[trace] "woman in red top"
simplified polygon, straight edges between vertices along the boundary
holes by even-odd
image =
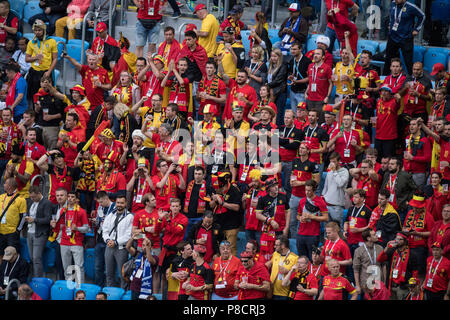
[[[430,184],[425,186],[424,191],[427,198],[426,201],[426,212],[430,213],[435,221],[438,221],[443,219],[442,215],[442,211],[443,207],[448,201],[448,189],[444,189],[444,188],[441,184],[442,178],[442,174],[437,171],[431,174],[430,179]]]
[[[261,108],[268,105],[270,107],[275,111],[275,115],[277,112],[277,107],[274,103],[270,101],[271,97],[270,96],[270,89],[268,85],[264,85],[260,87],[259,93],[260,97],[257,102],[250,110],[248,117],[252,122],[251,125],[260,121],[260,114]],[[272,122],[275,122],[275,119],[272,119]]]

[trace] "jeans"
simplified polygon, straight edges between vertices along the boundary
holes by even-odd
[[[117,267],[121,270],[123,265],[128,259],[128,253],[125,248],[121,249],[117,247],[111,248],[106,246],[105,251],[106,273],[106,284],[108,287],[115,286],[115,278]],[[120,287],[124,289],[127,287],[127,283],[120,273]]]
[[[412,74],[413,57],[414,45],[414,38],[406,39],[400,43],[394,42],[389,36],[388,38],[386,48],[386,55],[383,73],[383,75],[390,75],[390,62],[393,57],[400,57],[400,49],[402,52],[403,58],[407,68],[406,72],[410,75]]]
[[[426,173],[414,173],[413,172],[412,177],[418,188],[423,189],[424,186],[425,188],[426,182],[426,177],[427,179]]]
[[[154,27],[150,29],[146,29],[138,19],[136,22],[136,42],[135,40],[136,47],[143,47],[145,46],[147,42],[151,44],[154,44],[158,43],[159,39],[159,34],[161,29],[161,25],[160,22],[156,23]]]
[[[61,256],[66,280],[70,280],[68,278],[69,274],[67,272],[68,267],[72,265],[72,257],[73,257],[74,264],[80,268],[80,283],[84,283],[85,274],[84,269],[84,250],[82,246],[71,246],[61,245]]]
[[[312,252],[313,246],[319,247],[318,246],[319,242],[319,236],[318,236],[297,235],[296,245],[297,247],[298,255],[304,255],[308,256],[309,259],[312,260]]]
[[[43,277],[44,273],[43,266],[43,254],[48,237],[48,235],[46,234],[41,235],[38,237],[35,236],[35,233],[27,233],[27,240],[30,258],[31,258],[33,269],[33,277]]]
[[[282,187],[283,187],[286,194],[286,198],[287,196],[288,200],[291,194],[292,188],[290,184],[290,178],[292,171],[292,161],[286,162],[283,161],[282,164],[281,172],[282,182]]]
[[[334,48],[334,44],[337,37],[335,31],[327,26],[324,35],[328,37],[330,41],[330,47],[329,45],[328,50],[331,54]]]
[[[297,109],[297,105],[301,102],[305,102],[305,92],[301,93],[302,92],[296,93],[291,90],[290,93],[290,102],[291,108],[295,113]]]
[[[297,220],[297,216],[299,203],[302,198],[291,194],[291,196],[289,201],[290,213],[291,211],[289,230],[290,234],[290,238],[295,238],[297,234],[299,226],[299,221]]]
[[[330,221],[332,220],[338,223],[341,229],[342,231],[343,229],[343,223],[344,225],[343,218],[343,211],[344,207],[340,206],[331,205],[327,205],[328,212]]]
[[[95,284],[101,287],[103,287],[105,283],[105,252],[106,244],[103,242],[97,242],[96,246],[95,247]]]
[[[279,300],[281,301],[288,300],[288,297],[286,296],[273,295],[272,298],[272,300]]]
[[[318,187],[316,191],[316,195],[321,195],[323,190],[327,172],[325,170],[325,175],[323,178],[322,176],[324,172],[324,168],[325,164],[323,163],[319,165],[319,171],[320,181]]]
[[[261,232],[256,230],[247,230],[246,228],[245,232],[246,238],[247,241],[252,240],[256,240],[258,244],[259,243],[260,243]]]
[[[279,93],[275,101],[275,103],[277,107],[276,124],[280,127],[283,125],[284,121],[284,114],[287,97],[287,93],[286,90],[283,92]]]
[[[237,295],[233,297],[229,298],[225,298],[221,297],[214,293],[212,293],[211,300],[237,300]]]
[[[59,244],[56,240],[49,245],[55,250],[55,266],[57,273],[57,279],[60,280],[64,280],[65,278],[64,270],[62,262],[60,245]]]

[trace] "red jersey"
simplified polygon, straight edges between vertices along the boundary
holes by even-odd
[[[68,166],[73,167],[74,167],[74,161],[78,154],[77,149],[76,147],[72,147],[68,142],[63,142],[59,137],[58,142],[62,142],[61,151],[64,152],[65,156],[65,161]],[[69,132],[66,131],[66,133],[72,143],[78,144],[84,142],[85,140],[85,128],[81,127],[81,125],[79,124]]]
[[[367,176],[360,175],[359,179],[357,182],[357,189],[362,189],[367,192],[366,193],[366,198],[365,203],[368,207],[373,208],[375,208],[378,204],[378,194],[380,187],[380,183],[372,179],[367,175]]]
[[[19,27],[19,21],[17,17],[13,17],[8,25],[7,20],[8,17],[0,17],[0,24],[2,24],[9,27],[18,29]],[[8,35],[8,33],[4,28],[0,28],[0,43],[3,47],[5,45],[6,39]]]
[[[177,141],[172,140],[167,142],[162,142],[159,135],[159,134],[154,133],[152,137],[152,140],[156,146],[156,148],[160,148],[166,153],[170,156],[174,158],[175,162],[177,162],[179,158],[183,153],[183,149],[181,144]],[[151,173],[152,175],[156,175],[157,173],[156,167],[156,163],[159,158],[159,157],[156,152],[154,156],[153,167]],[[170,166],[171,162],[167,161],[168,165]]]
[[[359,208],[354,206],[348,210],[348,214],[346,218],[346,222],[348,222],[350,227],[348,233],[347,240],[348,244],[357,244],[360,242],[364,242],[362,238],[361,232],[357,233],[351,232],[351,228],[362,228],[368,225],[370,220],[371,214],[371,210],[366,206],[364,205]]]
[[[105,172],[102,173],[99,177],[97,181],[97,191],[104,191],[108,193],[117,193],[117,192],[122,190],[126,190],[126,185],[127,183],[124,175],[116,169],[113,169],[111,173],[109,175]]]
[[[218,98],[222,95],[226,94],[227,88],[225,82],[215,75],[211,78],[213,79],[209,80],[205,77],[203,77],[198,86],[198,93],[204,92],[208,95]],[[215,106],[215,112],[214,116],[221,116],[221,105],[212,100],[200,98],[199,101],[200,101],[199,114],[202,115],[203,113],[203,109],[206,104],[210,104]]]
[[[230,298],[235,296],[238,294],[238,290],[234,289],[234,285],[237,275],[239,269],[242,265],[238,257],[230,256],[229,260],[224,260],[220,257],[216,258],[212,265],[215,275],[214,286],[214,290],[215,294],[223,298]]]
[[[397,113],[400,106],[395,100],[394,98],[391,99],[385,102],[383,99],[379,99],[376,106],[376,114],[377,118],[376,123],[376,132],[375,137],[379,140],[393,140],[398,138],[397,123],[398,115]]]
[[[339,8],[339,13],[343,15],[346,18],[348,18],[348,13],[349,9],[353,7],[356,4],[351,0],[343,0],[337,1],[329,0],[325,0],[326,7],[327,11],[337,8]],[[330,22],[328,15],[327,16],[327,27],[328,27],[334,30],[334,24]]]
[[[138,9],[138,11],[137,18],[147,20],[147,19],[156,20],[161,20],[162,16],[160,10],[161,2],[156,0],[139,0],[140,5],[140,9]]]
[[[384,80],[382,86],[385,85],[389,86],[391,88],[392,92],[393,95],[399,92],[399,91],[403,86],[404,83],[406,79],[406,76],[402,74],[396,76],[395,78],[393,75],[391,75],[387,76]]]
[[[429,212],[425,212],[421,214],[414,214],[412,209],[407,214],[404,223],[403,227],[408,229],[411,231],[424,232],[428,232],[432,230],[435,221]],[[409,235],[408,240],[409,248],[426,247],[427,245],[427,239],[421,236],[417,236]]]
[[[312,274],[308,272],[306,276],[301,274],[299,271],[292,273],[290,278],[291,284],[291,285],[295,285],[296,288],[298,286],[296,285],[301,285],[306,289],[318,289],[318,281],[316,277]],[[299,291],[290,291],[288,295],[290,297],[294,299],[295,300],[314,300],[314,296],[311,296]]]
[[[5,145],[5,153],[2,159],[8,159],[8,161],[11,157],[11,150],[13,144],[18,143],[22,136],[22,131],[18,128],[17,124],[13,122],[12,121],[10,125],[6,126],[5,126],[2,120],[0,120],[0,126],[2,133],[7,131],[7,135],[4,139],[0,134],[0,142],[4,143]]]
[[[169,103],[174,103],[178,105],[180,112],[187,112],[191,94],[189,86],[189,78],[183,78],[184,83],[180,84],[176,79],[172,80],[168,80],[166,85],[169,89]]]
[[[227,98],[223,115],[224,120],[232,119],[232,107],[233,103],[238,101],[238,93],[242,93],[245,98],[250,102],[252,106],[258,103],[256,91],[255,92],[254,88],[247,84],[244,84],[243,87],[239,87],[237,83],[234,79],[229,79],[228,87],[230,90]],[[248,122],[249,121],[248,116],[249,110],[250,112],[250,107],[246,104],[244,104],[243,119]]]
[[[164,41],[159,45],[158,50],[158,55],[162,56],[164,58],[165,64],[167,67],[172,59],[175,63],[180,51],[181,51],[181,47],[179,43],[176,39],[173,39],[171,44],[167,44],[167,43],[168,42]],[[166,47],[169,45],[170,48],[167,51]]]
[[[92,153],[96,155],[100,160],[103,163],[108,156],[111,151],[115,151],[119,155],[116,160],[114,164],[115,164],[115,168],[121,168],[120,161],[120,157],[123,153],[123,142],[122,142],[118,140],[114,140],[111,145],[107,146],[106,144],[102,143],[98,144],[96,149]]]
[[[312,179],[314,174],[319,174],[317,169],[316,164],[308,159],[306,161],[302,162],[300,157],[294,159],[292,166],[291,180],[295,178],[296,181],[305,182]],[[292,193],[294,196],[302,198],[305,197],[305,185],[299,186],[292,186]]]
[[[170,174],[165,184],[162,188],[158,188],[157,185],[161,180],[162,178],[161,172],[156,175],[152,176],[152,182],[155,188],[156,207],[158,208],[163,207],[169,204],[170,198],[177,198],[177,187],[180,182],[178,175]]]
[[[166,219],[159,221],[159,219],[155,229],[155,233],[160,233],[164,228],[164,235],[162,239],[164,246],[176,246],[179,242],[183,240],[186,227],[188,223],[188,219],[184,214],[178,213],[174,218],[172,213],[170,213],[171,219],[169,223]]]
[[[261,230],[262,226],[262,221],[258,220],[255,212],[257,204],[259,199],[267,194],[265,190],[261,189],[258,190],[253,187],[247,192],[245,215],[245,222],[246,220],[245,229],[248,230]]]
[[[450,280],[450,260],[449,260],[443,256],[438,260],[431,256],[427,258],[427,266],[426,277],[424,283],[424,287],[431,292],[435,292],[444,291],[448,289],[448,285]]]
[[[353,129],[349,132],[344,130],[343,132],[343,136],[336,139],[335,146],[335,152],[339,153],[341,157],[341,163],[345,164],[354,162],[356,158],[356,149],[351,143],[352,139],[356,140],[358,146],[361,145],[361,140],[360,135],[358,131]],[[332,134],[331,139],[338,134],[337,130]]]
[[[247,269],[243,266],[240,267],[237,274],[237,279],[239,283],[244,282],[251,284],[262,285],[264,280],[270,283],[270,276],[268,271],[266,267],[260,263],[256,263],[249,269]],[[248,300],[265,298],[266,293],[262,291],[253,289],[239,289],[238,300]]]
[[[311,63],[308,68],[308,76],[310,80],[309,83],[307,92],[308,100],[315,101],[323,101],[327,97],[328,93],[329,85],[329,81],[332,75],[332,69],[325,63],[321,63],[321,66],[316,66],[315,63]]]
[[[439,143],[440,145],[440,154],[439,161],[445,161],[450,162],[450,141],[445,141],[444,139],[440,139]],[[445,167],[443,171],[441,170],[442,175],[443,177],[442,178],[446,180],[450,180],[450,167]]]
[[[141,230],[146,227],[150,227],[155,226],[159,217],[157,209],[155,209],[150,213],[144,209],[137,211],[132,211],[136,213],[135,214],[133,220],[133,226]],[[145,232],[146,237],[152,240],[152,247],[156,249],[160,247],[160,237],[159,233],[153,233]],[[142,247],[143,239],[138,239],[138,247]]]
[[[406,151],[413,155],[413,160],[404,160],[403,162],[404,170],[411,173],[424,173],[426,172],[431,161],[432,146],[428,138],[423,134],[419,132],[419,136],[416,138],[411,133],[406,139]]]
[[[349,281],[348,279],[341,274],[336,277],[329,275],[325,276],[323,280],[323,293],[324,291],[323,300],[347,300],[346,298],[348,294],[354,294],[356,290]]]
[[[194,263],[190,270],[190,274],[189,276],[190,280],[190,284],[195,287],[199,287],[205,285],[214,284],[214,273],[210,266],[205,262],[201,266]],[[207,290],[202,290],[198,291],[191,291],[185,292],[197,300],[209,300],[210,296],[210,292]]]
[[[35,160],[35,161],[39,160],[40,157],[46,153],[46,151],[45,147],[36,142],[32,145],[26,141],[23,144],[25,148],[25,157],[30,160]],[[34,171],[32,176],[31,177],[32,179],[35,175],[40,174],[40,169],[34,163]]]
[[[418,113],[427,113],[426,107],[427,101],[415,96],[411,95],[413,90],[417,91],[420,95],[427,95],[428,91],[427,87],[419,81],[409,81],[407,84],[410,86],[407,91],[407,92],[403,98],[404,108],[403,112],[406,114],[411,115]]]
[[[83,244],[84,234],[78,231],[73,231],[69,230],[71,225],[76,225],[78,228],[83,226],[88,225],[87,215],[85,210],[76,205],[74,209],[70,210],[68,209],[65,211],[64,224],[62,231],[61,241],[60,245],[71,246],[82,246]],[[71,234],[74,232],[74,236]]]
[[[135,213],[140,210],[144,209],[145,205],[142,202],[143,196],[148,193],[152,193],[152,191],[150,185],[146,180],[146,178],[138,177],[135,182],[134,193],[132,203],[132,209],[131,211]]]
[[[109,84],[110,81],[107,70],[99,66],[98,68],[94,70],[90,68],[90,67],[86,65],[82,65],[81,69],[79,72],[82,78],[82,84],[86,91],[86,96],[90,103],[92,109],[102,104],[104,100],[104,90],[101,88],[95,86],[94,83],[95,82],[94,77],[97,77],[99,81],[103,84]]]
[[[320,222],[313,220],[309,221],[300,223],[299,229],[298,231],[298,235],[317,236],[320,234]],[[322,215],[328,212],[326,204],[322,196],[315,196],[312,200],[314,206],[318,207],[320,211],[312,213],[315,215]],[[307,211],[310,213],[305,207],[307,199],[307,197],[305,197],[300,200],[298,207],[298,214],[301,215],[303,211]]]
[[[321,148],[323,144],[329,141],[329,137],[325,130],[317,124],[313,127],[309,126],[305,127],[304,131],[305,137],[305,141],[308,142],[311,150]],[[310,153],[310,160],[317,164],[321,164],[323,159],[323,153]]]
[[[321,255],[324,258],[324,262],[326,257],[330,257],[339,261],[348,260],[352,258],[351,256],[349,247],[345,241],[339,238],[334,241],[326,240],[324,245],[324,249],[322,250]],[[326,262],[324,268],[322,275],[326,275],[330,274]],[[346,266],[341,266],[340,269],[341,273],[345,273]]]
[[[66,166],[62,169],[58,168],[55,166],[49,165],[48,171],[50,183],[49,194],[49,199],[53,204],[57,204],[56,197],[56,190],[61,187],[65,189],[68,192],[72,190],[73,178],[73,168]]]

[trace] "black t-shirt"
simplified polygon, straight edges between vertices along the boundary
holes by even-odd
[[[199,203],[199,194],[202,184],[198,184],[194,183],[191,192],[189,204],[188,209],[188,213],[185,215],[189,218],[196,218],[200,217],[197,211]],[[213,194],[212,193],[212,191],[210,187],[205,183],[205,191],[207,195]],[[206,208],[208,211],[209,207],[209,202],[206,202]]]
[[[42,127],[55,127],[59,126],[61,121],[64,121],[64,110],[65,106],[64,102],[49,94],[47,95],[38,97],[41,107],[37,115],[37,124]],[[62,116],[59,118],[48,121],[43,120],[44,114],[44,110],[50,115],[55,115],[59,114]]]
[[[235,229],[240,227],[242,223],[242,215],[240,211],[241,210],[235,211],[227,209],[226,212],[218,214],[216,212],[214,215],[214,222],[220,225],[222,230],[226,230]],[[239,189],[233,185],[230,185],[228,192],[224,195],[224,200],[226,203],[237,204],[241,204],[242,197],[241,193]]]
[[[211,174],[216,174],[225,170],[229,169],[230,165],[234,165],[235,161],[235,159],[234,155],[230,152],[222,151],[218,151],[214,150],[211,154],[209,154],[205,160],[206,164],[207,164],[206,169],[206,173],[208,178]]]
[[[295,61],[295,60],[294,56],[288,63],[288,75],[294,75],[295,80],[300,80],[305,78],[308,77],[308,67],[312,62],[309,58],[304,55],[303,55],[299,62]],[[307,82],[303,84],[292,84],[291,87],[291,91],[295,92],[296,93],[304,93],[307,87],[308,83]]]
[[[288,128],[284,125],[280,130],[279,142],[280,146],[286,149],[291,150],[298,149],[300,145],[300,142],[304,140],[305,135],[303,131],[299,129],[294,126],[292,128]]]
[[[289,202],[287,199],[286,194],[282,192],[278,192],[278,195],[275,197],[273,197],[268,194],[258,199],[256,210],[261,211],[263,211],[263,215],[267,216],[268,217],[274,217],[275,213],[275,207],[278,206],[284,206],[285,210],[289,210]]]
[[[174,273],[183,270],[190,272],[187,270],[190,270],[194,263],[194,261],[192,257],[188,257],[187,259],[184,259],[181,255],[177,256],[179,255],[175,256],[172,262],[171,272]]]

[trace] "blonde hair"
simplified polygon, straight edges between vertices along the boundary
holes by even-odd
[[[278,61],[276,65],[274,66],[270,58],[269,61],[269,73],[274,74],[280,67],[283,63],[283,55],[280,49],[278,48],[275,49],[271,51],[273,52],[270,54],[276,54],[278,57]]]
[[[114,115],[120,120],[125,113],[131,109],[126,105],[125,104],[118,102],[114,107]]]
[[[257,51],[259,55],[259,59],[255,59],[253,56],[251,57],[259,62],[263,62],[264,60],[264,49],[259,45],[254,45],[252,48],[252,50],[256,50]]]

